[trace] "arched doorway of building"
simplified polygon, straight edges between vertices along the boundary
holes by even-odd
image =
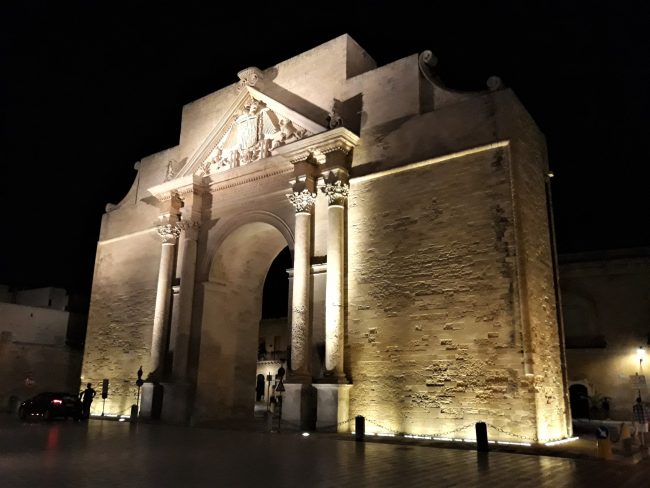
[[[256,221],[243,224],[233,229],[217,244],[211,264],[208,279],[203,288],[203,309],[196,395],[194,409],[194,419],[199,422],[252,418],[255,407],[257,367],[260,349],[260,322],[262,318],[264,284],[272,264],[285,248],[290,246],[286,235],[271,223]],[[286,293],[283,299],[285,310],[288,303]]]
[[[581,384],[574,384],[569,387],[570,405],[572,418],[589,418],[589,406],[588,391],[587,387]]]

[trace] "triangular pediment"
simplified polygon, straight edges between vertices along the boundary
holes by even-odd
[[[190,174],[207,175],[250,164],[273,155],[278,148],[324,131],[326,127],[311,120],[250,86],[246,86],[214,128],[208,137],[178,174],[179,177]]]

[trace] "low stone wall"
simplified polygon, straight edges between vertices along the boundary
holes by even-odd
[[[5,342],[0,344],[0,411],[16,411],[20,402],[37,394],[44,391],[62,391],[77,393],[80,387],[80,377],[82,353],[66,346],[58,346],[23,343]]]

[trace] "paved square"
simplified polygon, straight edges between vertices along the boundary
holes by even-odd
[[[650,478],[650,462],[645,460],[635,466],[610,462],[494,452],[481,456],[472,451],[426,447],[401,444],[359,443],[316,434],[304,438],[298,433],[275,434],[166,426],[90,420],[86,423],[61,422],[45,423],[21,423],[13,418],[3,417],[0,421],[0,486],[4,488],[23,487],[208,487],[393,487],[470,487],[474,486],[517,487],[593,487],[597,486],[636,487],[647,486]]]

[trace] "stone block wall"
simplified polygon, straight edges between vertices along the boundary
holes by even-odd
[[[537,142],[539,136],[530,133],[525,142],[514,141],[510,146],[512,158],[513,192],[516,211],[515,220],[517,224],[517,251],[519,271],[519,292],[521,300],[521,314],[526,371],[530,380],[528,387],[534,391],[537,417],[537,436],[541,439],[556,439],[568,435],[571,429],[569,421],[562,356],[562,346],[564,338],[559,335],[549,227],[545,185],[547,168],[543,146]]]
[[[113,414],[128,414],[131,405],[135,403],[137,390],[135,383],[137,370],[142,365],[145,379],[149,371],[150,352],[157,279],[161,248],[160,240],[154,230],[102,243],[98,245],[82,372],[82,383],[92,382],[94,389],[101,388],[102,379],[107,378],[111,382],[105,412]],[[93,412],[101,412],[101,402],[93,402]]]
[[[9,303],[0,303],[0,333],[11,333],[12,341],[17,342],[56,345],[64,345],[70,316],[70,312],[34,306],[28,306]]]
[[[419,167],[407,166],[384,176],[360,178],[351,182],[348,231],[348,312],[346,365],[353,385],[350,402],[350,413],[381,421],[384,428],[416,434],[441,434],[471,423],[471,427],[453,434],[458,437],[473,437],[473,423],[484,419],[510,433],[536,438],[535,395],[524,373],[517,290],[516,239],[508,151],[503,147]],[[492,431],[490,436],[513,440],[518,437]]]
[[[0,339],[0,411],[9,411],[15,413],[20,401],[24,400],[44,391],[63,391],[75,394],[79,391],[79,381],[81,362],[81,352],[61,344],[56,345],[15,342]],[[24,381],[29,376],[33,384],[28,384]]]

